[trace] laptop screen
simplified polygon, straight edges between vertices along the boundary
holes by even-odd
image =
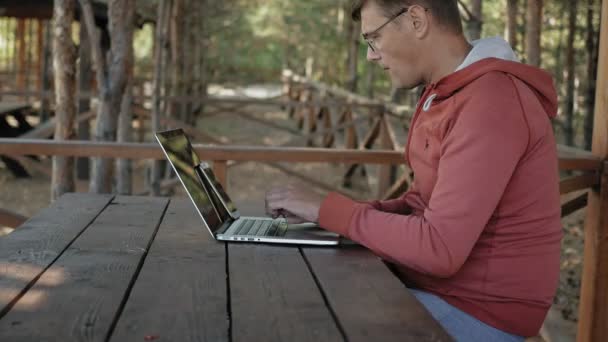
[[[201,161],[192,147],[188,138],[181,129],[174,130],[156,133],[156,137],[164,152],[193,203],[206,224],[209,230],[213,233],[220,229],[223,223],[206,189],[202,184],[198,174],[196,173],[195,168]]]
[[[207,167],[202,167],[201,171],[209,182],[211,182],[211,186],[215,191],[215,192],[221,199],[225,203],[227,211],[233,212],[237,211],[236,205],[234,203],[225,191],[222,185],[215,176],[211,168]]]

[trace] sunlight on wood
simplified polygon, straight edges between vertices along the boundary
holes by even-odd
[[[10,234],[15,229],[8,227],[0,226],[0,237]]]
[[[28,281],[32,279],[32,275],[37,274],[41,271],[40,267],[36,266],[22,264],[17,262],[2,262],[0,265],[0,278],[9,278]],[[58,286],[65,282],[66,278],[65,272],[61,269],[50,269],[45,271],[43,275],[36,283],[36,285],[49,286]]]
[[[20,310],[35,311],[40,308],[47,297],[47,291],[39,290],[34,290],[32,289],[27,292],[27,295],[19,299],[18,304]],[[12,290],[2,289],[0,291],[0,301],[5,302],[9,302],[13,298],[16,291]]]

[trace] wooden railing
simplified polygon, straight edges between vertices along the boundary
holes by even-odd
[[[388,150],[332,149],[316,148],[276,147],[218,146],[194,144],[194,149],[202,159],[213,161],[219,178],[224,180],[224,185],[227,178],[227,163],[231,161],[309,163],[330,163],[398,165],[403,165],[403,152]],[[158,145],[154,143],[116,143],[81,141],[65,141],[0,138],[0,155],[15,156],[33,155],[116,158],[137,159],[164,159],[164,155]],[[563,171],[582,171],[581,174],[569,177],[560,181],[560,193],[564,194],[589,188],[599,184],[602,164],[598,159],[584,152],[578,153],[571,149],[560,150],[559,168]],[[576,206],[580,201],[569,203],[569,207]]]

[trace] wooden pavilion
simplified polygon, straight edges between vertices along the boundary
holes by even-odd
[[[586,205],[588,210],[585,225],[584,265],[582,282],[577,341],[608,341],[608,245],[608,2],[602,1],[599,65],[596,92],[595,122],[592,153],[566,148],[560,148],[560,169],[580,172],[559,182],[561,192],[566,193],[589,188],[588,194],[564,204],[563,211],[567,213]],[[306,162],[344,162],[361,164],[374,163],[387,166],[402,163],[401,151],[386,151],[387,145],[380,151],[363,151],[359,149],[289,148],[256,148],[236,146],[209,146],[197,145],[196,150],[215,162],[216,170],[225,183],[227,164],[230,161],[285,162],[299,163]],[[33,139],[0,138],[0,154],[15,157],[27,155],[86,156],[140,159],[162,159],[162,153],[155,144],[75,141],[57,142]],[[21,0],[17,1],[4,1],[0,8],[0,15],[35,17],[41,19],[50,18],[52,11],[52,1]],[[385,114],[392,110],[382,104],[374,103],[302,78],[292,77],[287,82],[291,86],[332,95],[334,99],[340,99],[350,107],[363,106],[379,106]],[[323,103],[310,104],[312,97],[288,97],[287,105],[303,101],[311,107],[322,109]],[[19,223],[21,218],[0,210],[0,223]],[[382,182],[385,191],[391,184]],[[103,20],[103,8],[98,19]],[[379,133],[387,130],[378,128]],[[377,127],[383,127],[380,120]]]

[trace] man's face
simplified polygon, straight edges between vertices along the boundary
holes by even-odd
[[[361,32],[365,35],[369,34],[367,39],[372,42],[375,51],[368,47],[367,60],[377,63],[389,74],[393,87],[411,89],[423,83],[422,71],[419,64],[421,60],[420,42],[417,38],[409,11],[403,13],[392,20],[378,31],[375,31],[392,18],[387,17],[374,1],[368,1],[361,11]]]

